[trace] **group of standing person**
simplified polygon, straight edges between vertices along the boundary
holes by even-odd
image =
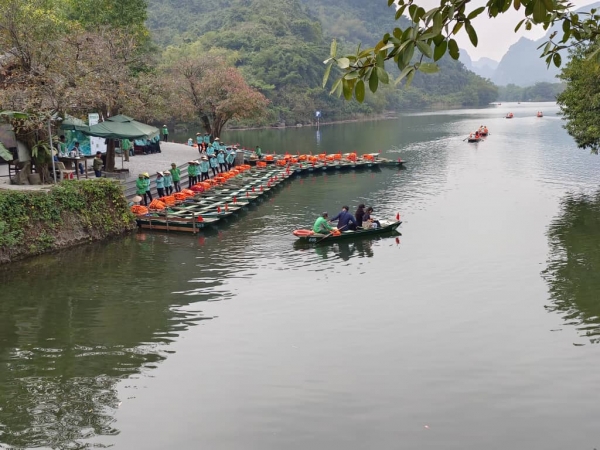
[[[373,207],[367,207],[363,204],[359,204],[354,215],[349,212],[349,207],[345,205],[340,212],[334,217],[330,219],[327,212],[323,212],[321,216],[316,220],[313,226],[314,233],[327,234],[349,230],[354,231],[364,229],[379,228],[381,225],[379,221],[372,217]],[[330,226],[330,223],[338,220],[337,227]]]
[[[171,168],[163,172],[157,171],[155,180],[156,188],[159,198],[166,195],[170,195],[174,192],[181,192],[181,187],[180,183],[181,177],[180,169],[172,162]],[[146,172],[144,173],[140,173],[136,182],[136,194],[141,197],[146,207],[153,199],[151,192],[151,184],[150,175]]]

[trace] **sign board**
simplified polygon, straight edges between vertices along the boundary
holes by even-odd
[[[97,151],[104,153],[106,153],[107,150],[104,138],[94,137],[96,136],[90,136],[90,149],[91,155],[95,155]],[[89,113],[88,116],[88,125],[92,126],[98,123],[100,118],[98,113]]]

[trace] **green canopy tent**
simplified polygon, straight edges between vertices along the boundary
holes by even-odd
[[[82,120],[72,116],[67,115],[61,123],[59,129],[67,131],[77,131],[84,132],[89,130],[89,126]]]
[[[149,139],[159,134],[158,128],[139,122],[127,116],[121,115],[117,115],[108,118],[103,122],[90,126],[87,130],[81,130],[86,135],[110,139],[128,139],[132,140],[139,139]],[[122,164],[123,167],[123,154],[121,154]],[[114,159],[114,152],[112,155]]]
[[[83,133],[92,136],[101,137],[109,139],[132,139],[151,138],[159,133],[158,128],[136,121],[129,117],[122,115],[118,115],[109,118],[103,122],[91,126],[86,130],[82,130]]]

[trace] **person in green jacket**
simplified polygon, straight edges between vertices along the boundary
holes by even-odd
[[[128,139],[122,139],[121,142],[121,149],[123,152],[124,159],[128,162],[130,156],[133,156],[133,146],[130,140]]]
[[[172,163],[171,166],[170,172],[172,176],[173,182],[174,187],[176,192],[180,192],[181,191],[180,180],[180,169],[178,168],[177,167],[175,163]]]
[[[329,224],[328,217],[328,212],[323,212],[321,216],[317,218],[313,226],[313,232],[321,234],[328,234],[336,230],[338,228],[333,227]]]
[[[146,189],[146,184],[145,180],[144,175],[143,173],[140,173],[137,180],[136,181],[136,194],[139,196],[143,197],[145,207],[146,206],[148,206],[147,196]]]
[[[188,175],[188,188],[191,188],[195,183],[196,185],[196,165],[195,161],[190,161],[189,160],[187,169]]]
[[[257,144],[255,152],[257,156],[257,157],[259,160],[262,159],[262,150]]]
[[[145,195],[147,195],[150,201],[150,203],[153,199],[152,194],[151,196],[150,184],[151,182],[149,174],[146,171],[143,175],[144,177],[144,181],[146,190]]]
[[[166,124],[164,124],[162,130],[163,140],[164,142],[168,142],[168,129]]]

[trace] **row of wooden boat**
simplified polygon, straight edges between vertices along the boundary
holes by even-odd
[[[322,155],[318,158],[311,155],[300,155],[292,157],[289,155],[267,155],[261,159],[257,159],[252,153],[248,153],[245,157],[244,162],[250,165],[278,165],[282,167],[290,167],[296,174],[309,173],[319,171],[354,170],[363,168],[394,167],[403,168],[406,163],[402,158],[394,159],[381,158],[378,153],[371,153],[360,156],[350,153],[334,155],[327,155],[327,159]]]
[[[180,231],[196,233],[206,227],[214,225],[221,221],[231,217],[250,205],[257,202],[294,174],[289,168],[271,166],[267,169],[251,169],[224,183],[204,192],[200,192],[161,211],[151,211],[147,214],[136,216],[137,223],[140,228],[153,230]]]

